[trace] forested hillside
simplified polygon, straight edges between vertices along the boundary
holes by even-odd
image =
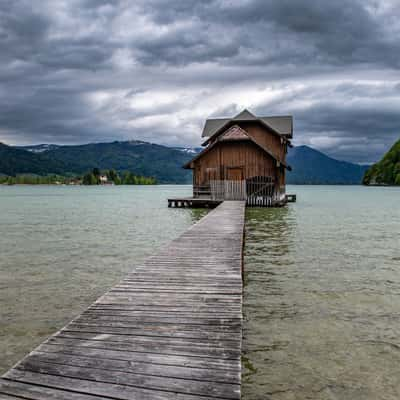
[[[61,161],[53,159],[46,154],[36,154],[22,149],[16,148],[0,143],[0,174],[13,176],[13,175],[26,173],[42,175],[50,173],[64,173],[65,169],[65,165]]]
[[[384,156],[382,160],[372,166],[366,172],[363,179],[363,183],[366,185],[400,185],[400,140],[398,140],[392,147]]]

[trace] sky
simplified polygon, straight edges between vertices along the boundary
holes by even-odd
[[[309,145],[339,159],[362,163],[376,162],[400,136],[400,9],[398,0],[137,0],[0,0],[0,141],[12,145],[47,143],[68,144],[121,140],[141,140],[173,146],[198,146],[201,142],[201,131],[206,118],[233,116],[245,108],[258,115],[294,115],[294,145]]]

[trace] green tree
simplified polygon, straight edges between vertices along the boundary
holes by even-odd
[[[122,181],[120,177],[118,176],[120,175],[116,175],[115,179],[113,181],[115,185],[121,185],[122,183]]]
[[[117,181],[118,176],[117,172],[113,169],[110,170],[106,172],[108,173],[106,174],[108,179],[109,180],[115,183],[116,179]]]
[[[399,185],[400,163],[400,139],[392,147],[384,156],[382,160],[372,166],[366,172],[363,179],[363,183],[367,185],[372,184]]]
[[[85,185],[97,185],[98,183],[98,181],[96,177],[93,173],[86,173],[83,178],[83,182],[81,182]]]
[[[99,177],[100,175],[100,170],[97,168],[93,168],[92,173],[95,177]]]
[[[125,172],[123,178],[123,184],[128,185],[133,185],[134,183],[134,175],[130,172]]]

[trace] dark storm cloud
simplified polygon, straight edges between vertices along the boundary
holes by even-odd
[[[195,145],[199,144],[201,126],[207,116],[230,116],[245,106],[261,114],[294,114],[296,143],[309,144],[339,158],[367,162],[375,161],[400,134],[400,119],[397,115],[400,98],[399,80],[400,28],[398,7],[392,1],[324,0],[237,0],[137,0],[44,0],[38,3],[26,0],[3,0],[0,5],[0,140],[12,143],[80,143],[90,141],[135,138],[168,144]]]
[[[350,109],[345,106],[337,106],[327,103],[323,103],[299,113],[297,118],[300,122],[297,127],[307,133],[302,136],[302,142],[327,152],[334,157],[342,159],[347,159],[362,163],[369,163],[375,160],[377,154],[383,154],[387,149],[389,145],[399,139],[400,116],[396,109],[375,109],[372,105],[354,109]]]
[[[302,62],[308,64],[331,63],[335,65],[349,64],[361,62],[370,63],[380,63],[398,67],[400,62],[395,50],[400,50],[400,46],[391,34],[389,26],[395,23],[396,12],[392,9],[390,15],[380,16],[376,7],[371,3],[369,9],[365,8],[368,2],[353,0],[338,0],[331,2],[324,0],[287,0],[221,1],[217,0],[200,2],[194,1],[176,1],[157,0],[144,3],[144,10],[161,26],[173,25],[177,20],[197,22],[196,28],[192,31],[202,42],[205,31],[209,39],[209,46],[213,47],[212,37],[219,33],[219,40],[225,36],[232,39],[230,46],[237,49],[228,56],[236,55],[242,49],[242,56],[237,61],[245,63],[248,58],[252,61],[280,63],[278,65]],[[157,57],[157,46],[152,54]],[[223,52],[219,58],[225,58]],[[196,58],[196,51],[192,53]]]
[[[6,62],[15,59],[27,59],[34,54],[46,36],[47,30],[51,22],[45,16],[38,14],[26,9],[23,5],[12,1],[5,1],[0,4],[0,59]]]

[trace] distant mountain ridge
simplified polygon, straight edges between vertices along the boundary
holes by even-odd
[[[65,171],[65,167],[64,163],[53,159],[44,154],[40,154],[32,153],[20,148],[12,147],[6,145],[0,142],[0,174],[8,175],[25,174],[31,174],[44,175],[50,173],[61,174]]]
[[[109,143],[92,143],[83,145],[65,146],[61,146],[52,150],[48,150],[45,154],[53,159],[65,164],[66,168],[66,172],[84,173],[93,168],[106,169],[114,169],[120,172],[129,171],[136,174],[156,178],[159,183],[191,183],[191,172],[183,169],[182,165],[191,157],[183,152],[164,146],[141,141],[132,140],[123,142],[117,141]]]
[[[368,185],[400,185],[400,141],[399,139],[383,157],[379,162],[371,166],[366,172],[363,179],[363,184]]]
[[[105,169],[114,169],[120,172],[130,171],[136,174],[155,178],[160,183],[191,183],[191,171],[185,170],[181,167],[193,155],[175,149],[164,146],[141,141],[132,140],[121,142],[117,141],[109,143],[93,143],[81,145],[64,146],[43,144],[35,146],[13,147],[2,145],[3,151],[0,155],[0,173],[11,175],[27,173],[38,174],[83,174],[94,168]]]
[[[287,173],[287,183],[292,184],[361,184],[363,175],[370,166],[356,164],[344,161],[337,160],[328,156],[321,152],[307,146],[297,146],[290,149],[287,156],[287,163],[292,167],[292,171]]]
[[[61,174],[83,174],[96,167],[100,169],[114,169],[120,172],[129,171],[139,175],[155,177],[159,183],[192,183],[191,171],[183,169],[183,165],[203,149],[196,147],[177,147],[173,148],[141,141],[133,140],[131,141],[117,141],[109,143],[94,143],[70,146],[46,144],[18,147],[13,147],[0,144],[0,174],[10,175],[31,173],[41,175],[54,173]],[[296,184],[360,184],[364,173],[368,167],[337,160],[307,146],[300,146],[289,149],[287,161],[294,170],[287,173],[287,183]]]
[[[173,147],[173,149],[184,152],[185,153],[193,155],[193,156],[197,154],[203,150],[203,148],[197,147]]]
[[[60,145],[50,144],[37,144],[39,145],[23,146],[16,146],[16,148],[18,148],[26,150],[33,153],[42,153],[46,152],[50,150],[53,150],[60,147]]]

